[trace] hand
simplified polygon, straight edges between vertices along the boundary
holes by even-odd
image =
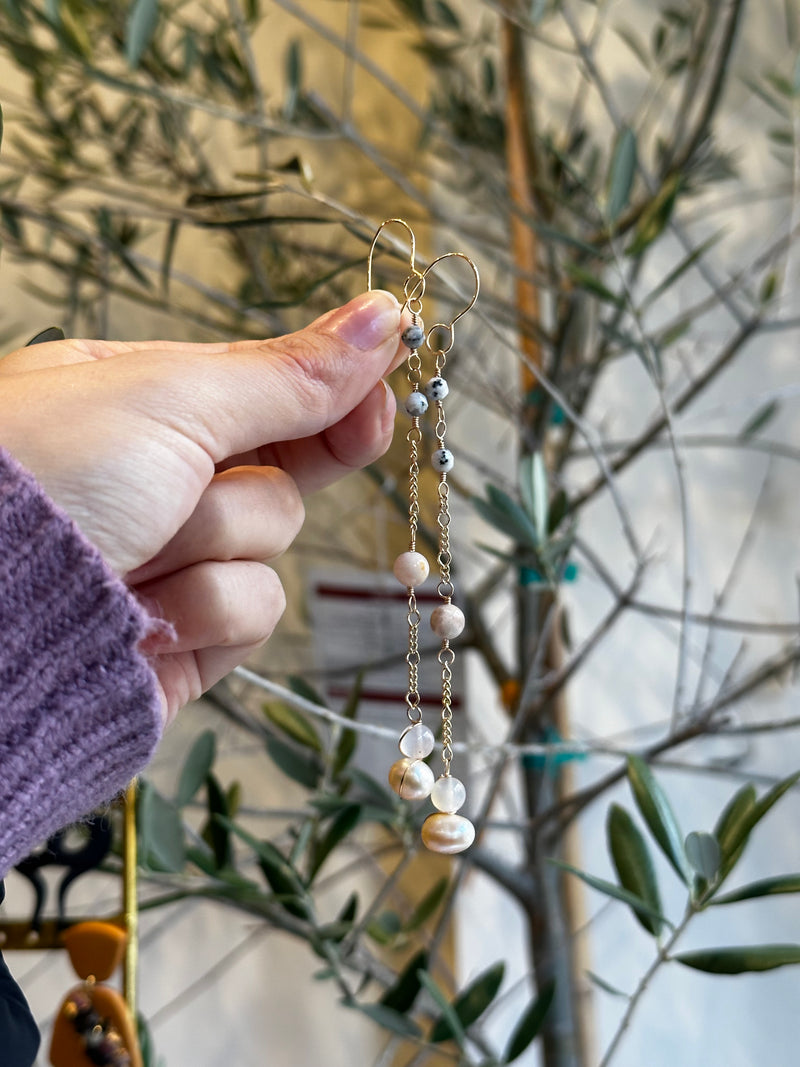
[[[378,290],[355,299],[294,334],[270,341],[204,344],[56,341],[21,349],[0,360],[0,441],[36,478],[150,608],[175,627],[176,641],[145,647],[154,659],[168,716],[209,687],[269,637],[286,603],[278,578],[265,562],[278,556],[295,538],[303,519],[301,493],[317,489],[379,457],[391,439],[395,402],[381,378],[402,359],[400,307],[391,295]]]

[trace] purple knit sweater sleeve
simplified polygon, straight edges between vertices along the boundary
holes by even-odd
[[[53,504],[30,475],[0,449],[0,877],[52,833],[113,798],[151,757],[161,735],[162,722],[156,677],[136,645],[149,628],[149,617],[68,517]]]

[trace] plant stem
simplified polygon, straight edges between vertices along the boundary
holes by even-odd
[[[630,998],[625,1012],[615,1034],[598,1067],[608,1067],[630,1025],[634,1013],[651,980],[663,963],[667,962],[669,953],[686,928],[689,921],[696,914],[696,910],[690,903],[681,921],[664,944],[660,948],[656,957],[640,981],[636,989]]]

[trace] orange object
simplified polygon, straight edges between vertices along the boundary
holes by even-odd
[[[134,1025],[124,999],[118,991],[108,986],[99,985],[93,987],[89,993],[94,1010],[113,1028],[130,1057],[131,1067],[143,1067]],[[54,1024],[50,1050],[50,1061],[53,1067],[91,1067],[92,1061],[87,1057],[85,1039],[75,1028],[69,1013],[69,1005],[75,992],[84,992],[84,987],[78,987],[69,993],[61,1005]]]
[[[86,921],[70,927],[61,935],[74,969],[78,976],[85,981],[92,975],[97,982],[106,981],[120,966],[123,960],[127,937],[125,931],[120,927],[110,923],[98,921]]]
[[[85,983],[70,990],[60,1007],[55,1020],[50,1049],[51,1067],[90,1067],[94,1061],[87,1055],[87,1038],[89,1034],[109,1048],[124,1049],[128,1054],[130,1067],[143,1067],[135,1025],[124,998],[116,989],[102,984],[122,963],[127,937],[126,932],[115,924],[97,921],[89,921],[69,927],[63,935],[63,941],[75,970]],[[91,1021],[86,1021],[87,1012],[91,1012]]]
[[[518,678],[509,678],[501,685],[501,699],[504,706],[508,711],[513,711],[519,699],[521,688]]]

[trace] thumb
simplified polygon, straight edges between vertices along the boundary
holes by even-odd
[[[294,333],[262,342],[234,342],[225,350],[191,354],[175,352],[147,353],[158,361],[160,383],[166,391],[167,410],[177,414],[181,431],[204,448],[216,462],[262,445],[312,436],[337,423],[364,399],[395,362],[400,340],[401,307],[391,294],[378,289],[362,295]],[[140,374],[146,369],[136,360]]]

